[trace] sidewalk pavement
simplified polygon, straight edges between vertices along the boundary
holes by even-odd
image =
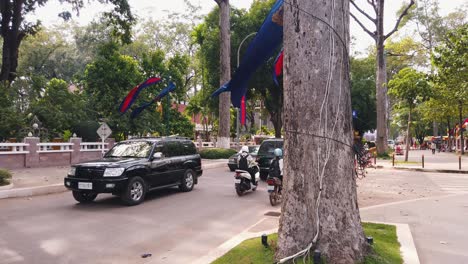
[[[11,185],[0,187],[0,199],[5,198],[23,197],[48,194],[67,191],[63,184],[64,177],[66,176],[70,166],[56,166],[52,167],[32,168],[16,169],[10,170],[12,176]],[[216,159],[214,160],[202,159],[202,169],[206,170],[207,169],[217,168],[227,166],[228,159]]]
[[[460,156],[453,152],[437,152],[434,154],[432,154],[431,150],[410,150],[408,157],[408,162],[404,162],[405,155],[395,155],[395,164],[396,165],[392,166],[392,159],[385,160],[378,159],[376,165],[386,168],[405,169],[429,172],[454,173],[468,173],[468,155]],[[422,158],[424,155],[424,169],[422,166]],[[461,160],[461,169],[459,169],[459,163]]]

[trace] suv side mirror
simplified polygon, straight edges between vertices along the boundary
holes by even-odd
[[[165,156],[161,153],[163,152],[157,152],[155,153],[154,153],[152,158],[153,160],[157,159],[155,160],[163,158]]]

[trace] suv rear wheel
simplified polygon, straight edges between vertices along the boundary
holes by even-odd
[[[93,201],[97,196],[97,194],[96,193],[88,192],[72,191],[73,196],[75,200],[81,203],[89,203]]]
[[[181,183],[179,186],[180,189],[185,192],[188,192],[192,190],[194,186],[195,180],[195,174],[193,170],[189,169],[187,169],[184,173]]]
[[[132,178],[128,181],[128,183],[127,187],[121,196],[122,201],[127,205],[131,206],[139,204],[144,200],[146,193],[146,186],[145,182],[141,177],[137,176]]]

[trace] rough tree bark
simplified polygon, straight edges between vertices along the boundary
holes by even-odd
[[[221,41],[220,46],[220,85],[224,84],[231,79],[230,66],[230,7],[229,0],[215,0],[220,8],[220,37]],[[220,94],[219,99],[219,125],[217,147],[222,148],[230,148],[230,104],[231,106],[230,97],[230,92],[225,92]]]
[[[362,260],[367,248],[358,209],[355,179],[353,173],[352,132],[352,123],[348,52],[349,48],[349,1],[293,0],[291,4],[284,4],[284,127],[285,131],[284,186],[282,213],[280,220],[278,247],[276,254],[278,260],[296,253],[305,248],[317,237],[313,247],[320,249],[327,259],[327,263],[353,263]],[[328,26],[305,12],[309,13],[325,21],[336,29],[336,33]]]
[[[358,12],[375,25],[375,30],[370,30],[364,26],[362,22],[352,13],[350,13],[351,17],[361,26],[361,28],[373,38],[375,42],[377,52],[376,79],[376,99],[377,121],[377,136],[376,145],[378,154],[382,154],[386,151],[388,143],[387,142],[387,101],[388,103],[387,94],[387,76],[386,71],[385,48],[384,46],[385,40],[398,30],[401,21],[404,16],[407,15],[408,11],[414,4],[414,0],[410,0],[410,2],[403,11],[397,20],[394,28],[387,34],[384,33],[384,0],[366,0],[371,5],[374,12],[375,18],[364,11],[356,4],[354,0],[349,1]]]

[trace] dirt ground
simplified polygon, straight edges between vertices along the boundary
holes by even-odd
[[[367,174],[365,178],[356,180],[359,207],[364,207],[398,201],[407,200],[440,195],[444,194],[440,187],[435,184],[424,172],[407,171],[388,169],[371,169],[373,168],[367,170]]]

